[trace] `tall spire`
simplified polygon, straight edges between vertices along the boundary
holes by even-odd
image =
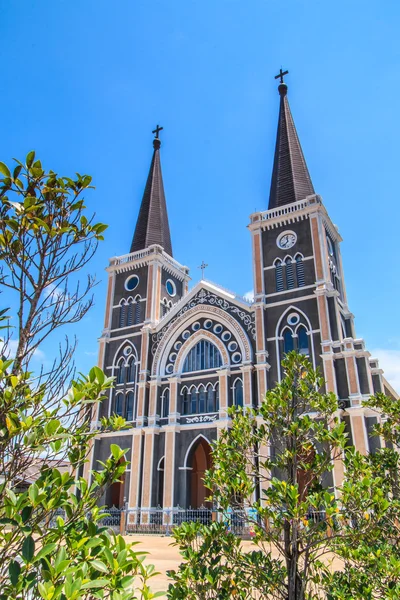
[[[269,209],[295,202],[315,193],[295,127],[287,96],[287,86],[282,79],[289,71],[283,72],[281,68],[279,75],[275,77],[281,79],[278,88],[280,96],[280,105],[278,127],[271,185],[269,203]]]
[[[172,257],[172,248],[166,203],[164,191],[160,159],[160,151],[161,142],[159,138],[159,132],[164,128],[157,126],[153,132],[155,136],[153,143],[154,150],[149,173],[144,192],[130,251],[133,252],[144,249],[153,244],[157,244],[163,247],[165,252]]]

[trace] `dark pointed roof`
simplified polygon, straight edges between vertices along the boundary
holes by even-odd
[[[166,203],[163,184],[160,159],[160,150],[161,142],[157,136],[153,141],[154,150],[149,173],[147,180],[136,226],[131,246],[130,252],[133,252],[144,249],[153,244],[157,244],[163,247],[165,252],[172,257],[172,248]]]
[[[281,83],[278,88],[280,96],[280,107],[277,136],[272,177],[268,209],[274,208],[304,199],[308,196],[315,193],[297,134],[287,97],[287,84]]]

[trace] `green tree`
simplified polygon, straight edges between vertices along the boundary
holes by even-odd
[[[88,295],[95,282],[91,276],[81,288],[77,275],[93,254],[106,226],[86,217],[81,193],[90,186],[91,177],[78,175],[75,179],[60,177],[51,171],[46,173],[32,151],[23,165],[20,161],[12,172],[4,163],[0,163],[0,213],[0,241],[1,285],[14,295],[17,317],[17,326],[7,326],[7,310],[1,311],[0,318],[4,335],[0,374],[0,598],[40,598],[44,600],[91,598],[110,598],[122,600],[154,598],[146,582],[155,570],[143,563],[145,553],[135,551],[134,547],[101,525],[102,512],[97,505],[107,486],[121,479],[127,464],[122,459],[127,451],[111,445],[111,455],[92,476],[91,484],[81,476],[93,438],[100,432],[91,428],[91,417],[113,381],[95,366],[87,376],[71,379],[74,344],[68,343],[51,369],[36,376],[30,370],[31,357],[44,340],[62,325],[79,321],[91,306],[92,300]],[[126,426],[121,416],[101,420],[101,432],[114,431]],[[23,486],[28,469],[34,464],[42,466],[36,481],[27,487]],[[10,333],[16,344],[15,358],[9,351]],[[59,467],[67,459],[70,472],[63,472]]]
[[[346,451],[346,465],[351,475],[344,483],[339,495],[335,496],[329,482],[329,473],[333,471],[334,461],[342,460],[346,444],[345,424],[338,419],[338,399],[331,393],[320,393],[324,381],[312,368],[306,357],[290,352],[282,363],[284,377],[276,387],[268,391],[258,410],[231,410],[232,425],[222,432],[213,449],[213,469],[205,479],[222,516],[222,522],[205,529],[197,526],[196,534],[203,535],[203,546],[196,549],[193,528],[186,531],[182,528],[174,532],[175,542],[179,545],[185,561],[178,571],[172,573],[175,583],[170,589],[170,598],[195,598],[202,585],[208,592],[197,597],[219,598],[209,580],[232,581],[237,597],[294,600],[326,598],[336,584],[327,565],[331,553],[349,545],[355,547],[365,537],[377,532],[376,523],[386,514],[387,506],[382,477],[378,477],[370,463],[351,448]],[[226,526],[232,518],[232,512],[250,508],[258,551],[246,554],[237,544],[231,552],[226,540]],[[221,552],[211,564],[204,550],[211,542],[220,544]],[[261,483],[262,497],[256,497]],[[218,571],[221,567],[222,577],[218,580]],[[230,578],[226,571],[229,566]]]

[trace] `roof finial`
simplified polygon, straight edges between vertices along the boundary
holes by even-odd
[[[161,145],[161,143],[159,139],[159,132],[164,129],[157,124],[156,128],[151,132],[156,135],[153,141],[153,145],[155,149],[159,149]]]
[[[288,70],[284,71],[283,72],[281,67],[280,70],[279,74],[275,76],[275,79],[280,79],[280,85],[278,86],[278,90],[281,96],[282,94],[283,96],[287,94],[287,86],[285,82],[284,81],[284,76],[288,74],[289,72]]]

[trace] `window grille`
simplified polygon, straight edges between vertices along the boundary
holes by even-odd
[[[141,321],[141,304],[140,300],[136,300],[135,313],[135,324],[139,324]]]
[[[297,257],[296,255],[296,267],[297,283],[298,287],[304,286],[305,284],[304,269],[304,265],[302,257],[298,255]]]
[[[190,350],[185,360],[183,368],[183,372],[189,372],[222,367],[222,357],[217,347],[209,341],[201,340]]]
[[[286,285],[287,289],[292,289],[295,287],[294,280],[293,264],[291,259],[287,258],[285,262],[286,268]]]
[[[127,326],[131,326],[133,323],[133,302],[131,301],[129,301],[127,309],[126,324]]]
[[[278,261],[275,265],[275,269],[276,287],[276,291],[279,292],[284,290],[283,271],[282,263]]]
[[[119,327],[123,327],[125,326],[126,312],[126,304],[124,303],[120,305],[119,320]]]

